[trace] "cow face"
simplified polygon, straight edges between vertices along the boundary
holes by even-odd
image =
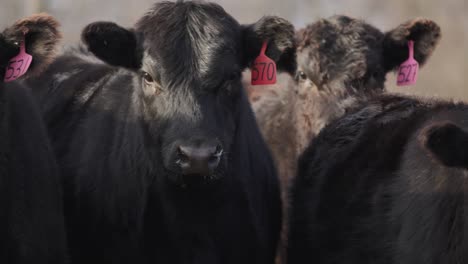
[[[144,104],[145,119],[152,137],[160,147],[162,161],[170,176],[179,179],[219,178],[226,171],[230,151],[235,138],[236,130],[243,117],[239,113],[241,107],[248,107],[241,82],[241,72],[258,56],[263,41],[269,41],[267,55],[277,62],[278,70],[295,71],[295,60],[294,29],[290,23],[278,17],[264,17],[254,24],[242,26],[218,5],[197,2],[173,3],[164,2],[158,4],[138,21],[134,29],[127,30],[113,23],[99,22],[88,25],[81,36],[91,52],[109,64],[128,68],[134,71],[140,96]]]
[[[0,80],[3,80],[7,65],[10,60],[19,53],[19,47],[22,41],[25,40],[26,44],[25,48],[27,53],[33,56],[33,59],[28,72],[30,74],[36,74],[41,72],[49,64],[50,64],[55,54],[57,45],[61,38],[61,34],[58,29],[59,23],[51,16],[44,14],[38,14],[20,20],[16,22],[11,26],[5,29],[0,35]]]
[[[388,72],[395,69],[408,58],[407,40],[415,40],[415,57],[421,65],[425,63],[440,39],[440,28],[435,22],[424,19],[417,19],[407,22],[388,32],[384,33],[361,20],[343,16],[334,16],[328,19],[324,19],[310,25],[298,33],[298,71],[297,78],[300,88],[335,96],[345,96],[342,94],[378,92],[384,89],[385,76]]]

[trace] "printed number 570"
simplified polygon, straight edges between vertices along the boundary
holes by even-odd
[[[260,62],[258,63],[254,63],[253,67],[252,68],[252,79],[253,81],[262,80],[266,79],[270,81],[273,80],[274,76],[274,66],[272,62],[267,63],[265,62]]]

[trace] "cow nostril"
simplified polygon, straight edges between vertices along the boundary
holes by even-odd
[[[222,156],[224,152],[223,148],[219,145],[217,146],[216,147],[215,151],[212,156],[213,157],[214,157],[218,158]]]
[[[224,152],[222,147],[218,145],[212,155],[209,157],[208,162],[211,166],[216,167],[218,164]]]
[[[217,164],[220,160],[221,155],[212,155],[208,160],[209,164],[212,165],[217,165]]]
[[[200,146],[186,145],[181,145],[176,148],[175,155],[175,163],[184,175],[208,175],[214,172],[214,171],[218,166],[220,162],[222,156],[224,152],[222,147],[219,145],[213,145],[209,146],[205,145]]]
[[[180,145],[177,149],[177,163],[184,163],[189,162],[189,158],[190,159],[188,154]]]

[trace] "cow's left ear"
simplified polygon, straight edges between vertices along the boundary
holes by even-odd
[[[124,28],[112,22],[94,22],[85,27],[82,33],[82,40],[89,50],[91,52],[97,57],[110,65],[123,67],[136,70],[141,68],[143,54],[143,50],[136,34],[135,31]]]
[[[441,30],[437,23],[431,20],[422,18],[415,18],[417,19],[410,20],[387,32],[384,37],[383,47],[384,55],[385,67],[387,71],[393,70],[406,60],[407,60],[409,55],[408,42],[410,40],[414,41],[414,58],[418,61],[421,66],[424,65],[437,46],[441,37]]]
[[[255,23],[253,24],[244,26],[243,31],[243,42],[245,54],[245,67],[248,67],[259,54],[264,41],[268,41],[268,46],[265,54],[276,62],[278,70],[287,72],[294,76],[297,67],[296,56],[296,43],[294,26],[289,22],[282,18],[274,16],[265,16]]]
[[[57,47],[62,37],[62,36],[59,30],[59,23],[53,17],[46,14],[38,14],[17,21],[11,26],[5,29],[0,35],[0,55],[0,65],[3,66],[13,57],[19,53],[19,46],[24,38],[26,52],[31,55],[32,55],[33,59],[29,69],[28,74],[35,74],[39,73],[47,67],[52,61],[55,56]]]

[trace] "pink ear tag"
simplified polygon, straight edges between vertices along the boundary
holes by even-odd
[[[262,46],[260,54],[251,65],[251,85],[261,85],[276,84],[276,63],[271,59],[265,55],[266,50],[268,42],[266,40]]]
[[[20,50],[19,54],[11,59],[8,64],[7,67],[5,75],[4,82],[8,82],[13,81],[17,79],[26,73],[32,61],[32,56],[26,53],[25,48],[25,41],[23,40],[20,46]]]
[[[400,65],[398,73],[397,84],[399,86],[406,86],[415,84],[418,78],[419,64],[414,58],[414,41],[408,41],[409,55],[409,59],[404,62]]]

